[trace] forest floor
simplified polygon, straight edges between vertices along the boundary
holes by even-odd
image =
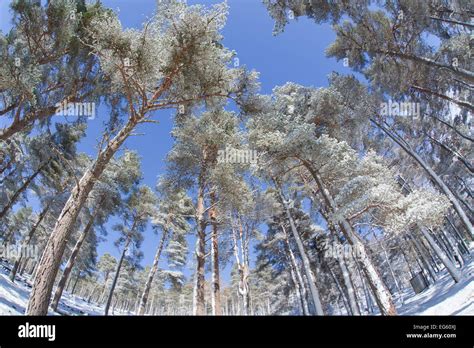
[[[419,294],[409,291],[403,293],[403,304],[398,300],[398,312],[402,315],[474,315],[474,257],[463,268],[462,282],[455,284],[445,269],[441,271],[437,282]],[[23,315],[25,310],[31,288],[31,279],[19,276],[13,284],[8,277],[10,265],[0,262],[0,315]],[[60,312],[66,315],[103,315],[103,307],[92,303],[88,303],[85,299],[72,295],[65,291],[60,304]],[[119,313],[114,314],[125,315],[131,315],[134,313]],[[50,310],[49,315],[60,315]]]

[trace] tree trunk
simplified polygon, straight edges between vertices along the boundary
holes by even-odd
[[[410,242],[411,240],[412,247],[418,255],[418,259],[420,260],[424,267],[421,267],[419,264],[421,271],[424,268],[427,270],[434,283],[437,279],[436,270],[435,270],[430,262],[429,256],[426,255],[421,245],[416,238],[412,237],[409,238]]]
[[[76,278],[72,288],[71,291],[71,295],[73,295],[74,294],[80,278],[80,272],[78,272],[78,274]]]
[[[211,293],[212,313],[214,315],[222,315],[221,305],[220,290],[219,260],[218,230],[217,221],[217,210],[215,206],[217,202],[215,192],[210,192],[210,201],[211,207],[209,211],[210,219],[212,227],[211,242],[212,275],[212,289]]]
[[[206,227],[206,222],[204,216],[205,209],[204,204],[204,177],[205,173],[203,169],[199,178],[199,184],[197,202],[197,230],[196,259],[196,263],[195,286],[193,300],[193,315],[205,315],[205,294],[204,290],[205,274],[205,239],[206,235],[205,231]]]
[[[451,234],[443,228],[440,228],[439,230],[446,240],[450,248],[451,248],[454,259],[459,263],[460,268],[462,268],[464,264],[464,259],[460,251],[460,249],[459,244]]]
[[[388,253],[383,245],[382,241],[379,241],[377,238],[375,233],[373,233],[374,238],[379,244],[384,254],[386,262],[393,280],[394,282],[398,293],[401,294],[401,292],[402,292],[396,276],[391,264]]]
[[[293,269],[296,278],[295,279],[296,282],[295,285],[297,287],[297,291],[301,292],[301,296],[303,312],[304,315],[310,315],[310,312],[307,300],[307,291],[306,286],[297,263],[295,256],[291,248],[289,241],[288,235],[282,223],[281,226],[285,236],[285,241],[288,257],[290,265],[290,269]]]
[[[44,218],[47,214],[52,204],[52,201],[50,201],[41,212],[36,222],[30,230],[27,236],[23,239],[22,244],[22,250],[28,246],[37,229],[40,225]],[[11,281],[14,282],[16,274],[18,270],[18,268],[22,260],[22,253],[20,253],[20,254],[17,258],[11,271],[10,276]]]
[[[378,306],[382,315],[396,315],[397,312],[390,293],[373,263],[370,259],[365,246],[350,224],[346,219],[341,218],[339,225],[349,244],[356,250],[357,250],[360,257],[357,261],[358,261],[363,272],[367,279],[369,285],[374,294]],[[304,160],[302,162],[311,174],[317,185],[330,212],[335,213],[337,212],[337,207],[331,195],[324,184],[319,174],[315,171],[310,163]]]
[[[295,271],[295,270],[292,264],[290,262],[290,274],[292,281],[294,285],[294,291],[298,300],[299,305],[300,309],[300,313],[302,313],[302,315],[307,316],[308,312],[303,301],[303,297],[301,289],[299,284],[296,278]]]
[[[347,293],[347,299],[349,303],[349,307],[351,311],[354,316],[360,315],[360,309],[358,304],[354,287],[350,278],[349,272],[344,259],[342,255],[337,255],[337,261],[342,273],[343,277],[344,285],[346,289]],[[329,218],[327,212],[320,208],[320,212],[326,221],[333,238],[334,245],[338,247],[343,247],[339,240],[339,236],[335,226]]]
[[[338,256],[337,260],[343,277],[344,285],[346,289],[347,293],[347,297],[350,309],[353,315],[356,316],[360,315],[360,312],[357,301],[355,291],[350,278],[348,269],[342,256]]]
[[[303,268],[307,278],[309,284],[309,288],[310,292],[315,308],[315,315],[324,315],[323,308],[320,299],[319,292],[316,286],[316,280],[311,270],[310,262],[301,239],[299,235],[285,197],[279,184],[274,178],[273,180],[277,188],[280,199],[285,211],[290,224],[290,227],[298,249],[303,264]]]
[[[107,316],[109,311],[114,292],[119,276],[122,264],[131,241],[131,235],[129,234],[125,243],[124,248],[121,255],[115,274],[110,290],[109,294],[105,308],[104,315]]]
[[[6,206],[4,206],[2,210],[0,212],[0,219],[4,218],[6,214],[16,202],[19,196],[29,187],[32,182],[42,171],[50,162],[50,159],[37,168],[37,170],[30,176],[27,179],[21,186],[12,196],[9,200]]]
[[[60,280],[58,284],[52,301],[51,306],[54,311],[57,311],[58,306],[65,286],[75,263],[77,256],[90,230],[91,230],[95,220],[95,218],[100,208],[100,204],[96,209],[94,214],[90,217],[88,222],[76,243],[72,251],[64,270]]]
[[[144,315],[147,302],[153,280],[158,269],[158,265],[168,232],[163,228],[161,240],[158,247],[156,251],[154,259],[153,264],[149,272],[145,287],[141,297],[138,313],[138,315]]]
[[[446,195],[453,205],[453,207],[460,218],[462,222],[472,238],[474,238],[474,230],[472,225],[469,219],[464,211],[461,206],[458,200],[447,186],[442,180],[426,162],[405,142],[401,139],[398,135],[394,134],[380,123],[373,119],[370,120],[394,141],[409,155],[426,171],[428,175],[436,184],[442,192]]]
[[[462,236],[455,225],[451,220],[451,219],[448,215],[447,220],[448,222],[452,228],[459,241],[461,247],[464,251],[464,254],[469,254],[470,252],[470,251],[467,245]]]
[[[247,297],[249,291],[248,286],[248,269],[246,269],[243,252],[242,237],[243,231],[243,227],[240,220],[239,225],[239,234],[241,236],[237,239],[237,234],[232,219],[232,231],[233,247],[234,257],[235,257],[239,275],[238,294],[241,298],[243,306],[243,312],[238,314],[248,315],[248,295]],[[242,241],[241,242],[241,248],[242,260],[239,255],[239,251],[238,240]]]
[[[329,266],[329,265],[326,264],[327,269],[328,267],[328,272],[334,281],[339,292],[347,314],[350,315],[350,314],[354,315],[354,313],[351,308],[348,302],[348,300],[344,291],[341,285],[333,271]]]
[[[454,265],[447,257],[436,243],[433,238],[426,229],[422,228],[420,228],[422,234],[428,242],[431,247],[437,256],[442,262],[455,282],[457,283],[461,280],[461,275],[459,271]]]
[[[26,311],[26,315],[47,315],[49,302],[57,273],[59,269],[66,245],[74,224],[80,211],[95,183],[99,179],[110,160],[135,127],[135,122],[129,121],[98,156],[92,167],[87,170],[71,192],[71,194],[64,207],[49,238],[39,263],[33,285]]]

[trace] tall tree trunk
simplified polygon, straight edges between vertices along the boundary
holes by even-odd
[[[95,218],[100,208],[100,203],[94,213],[89,219],[89,220],[83,231],[79,237],[72,251],[64,270],[60,280],[58,284],[52,300],[51,306],[54,311],[57,311],[58,306],[64,290],[64,288],[75,263],[78,254],[90,230],[91,230],[95,220]]]
[[[447,243],[452,251],[453,256],[455,260],[459,263],[460,267],[462,268],[464,264],[464,259],[460,251],[459,243],[456,241],[452,234],[451,234],[443,228],[439,229],[444,238],[446,239]]]
[[[354,316],[360,315],[360,309],[357,301],[354,287],[350,278],[349,272],[344,259],[342,255],[337,255],[337,261],[342,273],[343,277],[344,285],[347,292],[347,299],[349,303],[349,307],[351,311]],[[332,235],[334,246],[343,248],[341,242],[340,244],[338,232],[336,228],[330,219],[327,213],[324,209],[320,209],[321,214],[327,222],[329,229]]]
[[[320,299],[319,292],[316,286],[316,280],[311,270],[310,262],[305,250],[303,243],[299,235],[295,224],[289,208],[288,204],[280,186],[276,179],[273,179],[277,189],[280,199],[285,211],[290,224],[290,227],[298,249],[303,264],[303,268],[307,278],[310,292],[315,309],[315,315],[324,315],[323,308]]]
[[[212,289],[211,293],[212,313],[214,315],[222,315],[221,304],[220,291],[219,258],[218,230],[217,219],[217,211],[216,207],[217,201],[216,196],[214,190],[210,194],[210,201],[211,207],[209,213],[212,228],[211,239],[211,247],[212,269]]]
[[[426,229],[422,228],[420,228],[420,230],[422,234],[428,242],[431,247],[437,256],[441,261],[446,268],[453,279],[457,284],[461,280],[461,275],[459,271],[455,266],[442,251],[438,245],[436,243],[431,235]]]
[[[348,300],[344,291],[339,281],[331,268],[326,264],[326,266],[328,270],[328,272],[336,285],[337,289],[338,289],[347,314],[350,315],[354,315],[354,313],[351,308],[348,302]]]
[[[239,238],[237,238],[237,233],[235,229],[233,219],[232,222],[232,229],[233,247],[234,257],[235,257],[239,275],[238,294],[241,299],[243,309],[242,314],[239,310],[239,314],[247,315],[249,314],[248,307],[249,302],[248,299],[249,288],[248,283],[248,269],[245,264],[242,240],[243,228],[240,218],[239,220]],[[240,257],[239,252],[238,239],[241,243],[240,253],[242,256],[242,258]]]
[[[206,235],[205,230],[207,225],[204,216],[205,209],[204,204],[204,172],[200,173],[197,203],[197,231],[196,254],[196,263],[195,286],[193,300],[193,315],[205,315],[205,294],[204,290],[205,274],[205,239]]]
[[[22,242],[22,250],[28,246],[30,242],[36,231],[41,224],[44,218],[47,214],[52,204],[52,201],[49,201],[40,214],[37,221],[36,222],[25,237]],[[16,274],[18,270],[20,264],[23,258],[22,252],[21,252],[16,259],[10,274],[10,278],[12,282],[14,282]]]
[[[402,139],[384,126],[379,122],[373,119],[370,120],[394,141],[409,155],[425,170],[428,175],[436,184],[442,192],[446,195],[453,205],[453,207],[472,238],[474,238],[474,230],[472,225],[469,219],[466,214],[462,208],[460,203],[452,192],[442,180],[428,164]]]
[[[249,233],[248,226],[246,226],[245,231],[245,237],[244,234],[244,228],[241,217],[239,214],[239,223],[240,227],[239,229],[240,243],[242,251],[242,263],[243,267],[242,278],[242,283],[245,287],[245,292],[242,294],[243,298],[243,304],[245,309],[246,315],[253,315],[252,305],[251,307],[252,301],[250,291],[249,279],[250,273],[250,264],[248,252],[249,246]]]
[[[461,247],[464,251],[465,254],[469,254],[470,252],[469,248],[466,243],[463,237],[455,225],[452,221],[450,217],[448,215],[447,220],[448,222],[452,228],[459,241]]]
[[[145,286],[141,297],[139,309],[137,315],[144,315],[147,302],[153,280],[158,269],[158,266],[161,255],[168,233],[165,229],[163,229],[161,239],[158,247],[156,251],[154,259],[153,264],[149,272]]]
[[[104,285],[101,293],[98,298],[98,302],[99,304],[103,302],[104,300],[107,288],[107,284],[109,277],[109,272],[106,272],[105,276],[104,277]]]
[[[394,271],[390,261],[389,256],[384,246],[383,245],[382,241],[378,240],[376,235],[377,234],[373,233],[374,238],[379,244],[384,254],[386,262],[393,280],[394,282],[398,293],[401,294],[401,289]]]
[[[73,284],[71,291],[71,295],[75,294],[76,288],[80,279],[80,272],[78,272],[77,276],[74,283]]]
[[[68,239],[72,231],[75,222],[79,213],[95,183],[100,177],[111,159],[135,127],[136,121],[129,121],[110,142],[103,151],[100,152],[92,167],[87,170],[71,192],[71,194],[57,220],[54,228],[49,238],[39,263],[26,311],[26,315],[47,315],[49,304],[54,283]]]
[[[104,315],[107,316],[109,312],[110,307],[114,292],[119,276],[122,265],[124,259],[130,243],[131,241],[131,235],[129,234],[126,241],[118,264],[116,270],[107,301],[104,312]]]
[[[416,237],[411,236],[409,240],[410,241],[412,246],[417,254],[419,259],[423,265],[423,267],[422,268],[419,264],[421,270],[423,270],[423,268],[427,270],[434,283],[437,279],[436,270],[435,270],[430,262],[429,256],[426,255],[424,250],[419,242]]]
[[[302,292],[299,284],[296,278],[295,271],[295,270],[292,264],[290,262],[290,274],[292,281],[294,285],[294,291],[298,300],[298,302],[300,309],[300,313],[302,313],[302,315],[307,316],[308,314],[307,308],[304,303],[303,298]]]
[[[282,223],[281,227],[285,236],[285,240],[286,250],[291,269],[293,269],[296,277],[296,281],[295,286],[297,286],[297,290],[301,292],[301,296],[303,312],[304,315],[310,315],[310,312],[307,300],[307,292],[306,285],[304,281],[302,276],[294,254],[291,248],[287,232]]]
[[[2,209],[0,212],[0,219],[3,219],[8,211],[9,211],[16,202],[18,198],[30,185],[34,180],[50,162],[50,160],[46,160],[43,164],[39,166],[35,172],[30,176],[27,179],[15,193],[10,198],[8,202]]]
[[[358,261],[363,272],[367,279],[369,285],[374,294],[378,306],[382,315],[396,315],[397,312],[390,293],[384,283],[382,278],[375,267],[368,254],[365,245],[346,219],[341,218],[339,224],[341,230],[347,239],[349,244],[356,250],[358,250],[360,257],[357,261]],[[311,174],[317,185],[330,212],[335,213],[338,211],[337,206],[328,190],[324,184],[319,174],[315,171],[310,162],[303,160],[301,161]]]
[[[350,309],[353,315],[356,316],[360,315],[360,310],[358,305],[354,288],[352,282],[350,278],[349,272],[344,259],[343,256],[338,256],[337,259],[343,277],[344,285],[346,289],[347,293],[347,297]]]

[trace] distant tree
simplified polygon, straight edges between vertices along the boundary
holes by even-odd
[[[156,208],[156,197],[152,190],[146,186],[138,186],[131,194],[127,202],[123,212],[123,216],[124,222],[114,226],[114,230],[120,233],[120,238],[116,241],[116,245],[122,247],[122,252],[115,271],[115,275],[111,285],[108,299],[105,308],[105,315],[108,315],[113,295],[120,273],[123,261],[126,257],[129,264],[136,264],[142,255],[139,248],[143,239],[143,233],[149,221],[150,217],[154,215]]]

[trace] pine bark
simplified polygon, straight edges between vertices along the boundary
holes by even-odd
[[[83,175],[72,191],[61,213],[49,238],[44,251],[38,265],[32,289],[26,311],[27,315],[43,316],[47,314],[55,279],[58,272],[67,242],[79,213],[95,184],[102,174],[110,160],[135,127],[137,121],[129,121],[110,142],[103,151],[100,152],[94,164]]]
[[[217,221],[217,210],[215,206],[217,202],[215,192],[211,192],[210,195],[211,207],[209,212],[212,229],[211,236],[211,248],[212,270],[212,290],[211,294],[212,308],[212,315],[222,315],[221,305],[220,288],[219,260],[218,228]]]
[[[204,291],[205,273],[205,239],[206,235],[205,231],[206,227],[206,223],[204,215],[205,210],[204,203],[204,173],[201,173],[198,184],[197,211],[197,226],[198,224],[196,251],[196,263],[195,286],[193,300],[193,315],[205,315],[205,295]]]

